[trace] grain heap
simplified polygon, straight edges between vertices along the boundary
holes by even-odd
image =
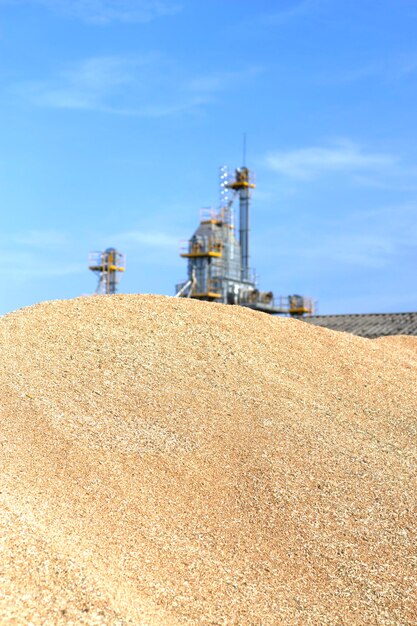
[[[316,327],[289,319],[278,319],[241,308],[152,296],[106,296],[40,304],[0,319],[1,367],[1,511],[0,624],[99,624],[114,625],[237,624],[254,625],[355,624],[404,625],[416,623],[415,516],[416,495],[415,464],[417,343],[413,341],[369,340]]]

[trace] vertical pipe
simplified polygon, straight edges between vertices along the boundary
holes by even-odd
[[[112,273],[110,268],[112,263],[112,254],[109,250],[107,256],[107,278],[108,276],[107,283],[107,292],[108,294],[112,294]]]
[[[115,277],[116,273],[113,268],[116,264],[116,253],[115,251],[111,251],[110,255],[110,268],[111,266],[109,277],[109,290],[110,294],[115,294],[116,292]]]
[[[241,251],[241,280],[249,280],[249,196],[250,190],[246,187],[240,189],[239,194],[240,221],[239,228],[239,236]]]

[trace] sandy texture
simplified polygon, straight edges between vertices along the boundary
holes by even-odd
[[[386,345],[396,346],[400,348],[407,348],[416,352],[417,352],[417,336],[399,335],[383,337],[374,340]]]
[[[106,296],[40,304],[0,319],[1,370],[0,459],[1,464],[0,563],[0,624],[87,624],[128,625],[156,624],[323,625],[415,625],[416,606],[416,495],[417,351],[402,342],[369,340],[239,308],[152,296]]]

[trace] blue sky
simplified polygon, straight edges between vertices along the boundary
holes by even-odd
[[[241,166],[243,132],[248,134],[248,166],[255,171],[257,184],[252,203],[251,265],[258,271],[261,288],[280,294],[301,293],[318,299],[320,313],[417,311],[415,272],[417,257],[417,112],[416,105],[417,53],[417,3],[410,0],[239,0],[0,0],[0,205],[2,213],[0,314],[46,299],[70,298],[95,291],[95,278],[87,268],[87,252],[115,246],[127,254],[127,271],[120,282],[120,292],[173,294],[174,284],[186,276],[186,262],[178,257],[179,240],[188,238],[197,226],[200,208],[218,205],[218,166]]]

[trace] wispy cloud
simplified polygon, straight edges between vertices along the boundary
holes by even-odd
[[[61,249],[69,243],[67,235],[62,232],[54,230],[32,230],[20,233],[13,236],[12,239],[17,246],[22,246],[34,249]]]
[[[263,69],[256,67],[250,67],[239,70],[213,72],[197,76],[188,75],[171,60],[155,53],[141,56],[104,56],[88,58],[64,70],[55,78],[43,81],[28,81],[14,86],[12,91],[36,105],[50,108],[95,111],[125,115],[149,117],[162,117],[196,109],[215,100],[219,93],[238,84],[256,77]]]
[[[0,235],[0,275],[6,275],[21,283],[31,278],[46,277],[56,277],[73,275],[85,272],[85,266],[81,263],[74,263],[73,254],[70,249],[70,241],[66,232],[49,229],[41,230],[37,229]]]
[[[103,56],[86,59],[77,65],[65,70],[55,79],[48,81],[32,81],[21,84],[16,87],[17,92],[27,97],[35,104],[54,108],[91,110],[114,110],[114,100],[121,96],[126,88],[138,83],[138,91],[142,82],[146,83],[146,79],[155,63],[155,59],[151,57],[131,58],[112,56]]]
[[[180,270],[185,270],[184,260],[179,257],[180,239],[183,233],[175,233],[175,224],[171,231],[167,229],[163,230],[148,224],[117,233],[102,233],[98,238],[96,233],[96,245],[104,249],[110,242],[127,255],[127,266],[134,272],[145,273],[150,276],[155,272],[159,272],[164,275],[170,272],[176,267]]]
[[[223,71],[207,73],[191,78],[187,85],[187,89],[194,92],[202,94],[213,94],[252,78],[256,77],[264,72],[264,68],[260,66],[251,66],[244,69],[232,71]]]
[[[275,238],[281,241],[279,249],[271,249],[270,255],[281,255],[283,259],[291,257],[295,260],[287,270],[293,273],[294,277],[311,273],[316,276],[322,274],[336,274],[344,270],[356,272],[367,269],[372,270],[382,269],[391,266],[400,267],[403,259],[416,254],[417,228],[416,218],[417,202],[405,202],[407,203],[388,205],[366,210],[358,210],[336,213],[329,218],[315,216],[313,223],[309,214],[300,215],[297,220],[289,225],[285,238],[275,233]],[[265,247],[263,243],[260,254],[265,254]],[[298,249],[294,255],[294,240]]]
[[[162,231],[128,231],[130,232],[121,233],[113,237],[119,242],[126,245],[139,244],[143,246],[161,249],[178,249],[179,238],[169,233]]]
[[[85,264],[77,263],[62,263],[58,264],[46,262],[35,255],[16,254],[12,257],[13,267],[11,271],[7,271],[3,268],[0,268],[0,274],[22,280],[26,280],[37,277],[41,278],[56,277],[62,277],[86,273]]]
[[[308,261],[317,261],[348,266],[356,266],[360,268],[384,268],[401,258],[411,250],[416,248],[417,227],[415,217],[417,208],[415,203],[406,203],[372,209],[367,211],[358,211],[333,223],[329,224],[323,224],[323,230],[326,234],[318,241],[312,241],[305,253]]]
[[[335,266],[356,266],[362,268],[378,268],[385,267],[394,255],[396,248],[395,242],[387,236],[378,233],[350,232],[344,233],[339,230],[322,236],[319,241],[315,241],[301,251],[301,255],[307,263]]]
[[[383,153],[366,151],[360,146],[348,140],[343,140],[331,146],[315,146],[284,151],[271,152],[266,158],[267,167],[285,176],[298,179],[313,179],[329,173],[349,173],[358,174],[389,171],[398,166],[399,160],[396,156]]]
[[[325,69],[317,73],[312,77],[315,83],[322,85],[349,85],[362,82],[376,81],[380,83],[396,84],[399,81],[406,81],[414,78],[417,68],[417,54],[414,50],[404,54],[386,54],[384,58],[380,56],[367,58],[353,65],[343,68],[337,60],[335,60],[336,65],[330,62]]]
[[[145,23],[160,17],[177,13],[181,10],[182,6],[179,2],[175,2],[171,0],[0,0],[0,4],[6,5],[21,4],[30,4],[42,6],[60,15],[81,20],[87,22],[104,25],[112,22],[135,23]]]
[[[397,62],[397,71],[399,78],[408,77],[416,73],[417,69],[417,55],[416,51],[412,51],[407,54],[402,55],[400,59]]]
[[[261,14],[261,15],[258,21],[265,25],[279,25],[286,24],[295,19],[304,17],[310,14],[317,6],[320,0],[302,0],[297,2],[291,2],[285,7],[270,13]]]
[[[383,60],[379,59],[378,61],[369,61],[342,69],[339,64],[337,68],[331,67],[317,73],[312,79],[319,85],[343,85],[349,85],[375,79],[379,80],[393,75],[393,71],[387,58]],[[394,72],[398,73],[398,69]]]

